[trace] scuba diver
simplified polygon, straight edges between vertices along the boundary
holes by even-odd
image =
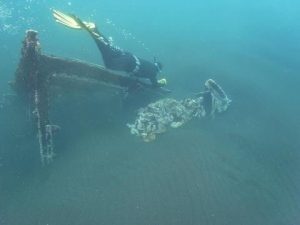
[[[162,87],[166,85],[167,81],[164,79],[157,80],[157,75],[161,72],[162,68],[162,64],[155,59],[154,58],[154,63],[138,57],[133,54],[113,45],[111,40],[102,35],[98,30],[95,23],[83,21],[74,15],[68,14],[63,13],[57,10],[53,10],[53,15],[57,22],[66,26],[70,28],[79,29],[83,29],[87,31],[91,36],[95,42],[102,55],[103,60],[106,68],[108,69],[125,72],[131,76],[134,76],[138,78],[146,78],[150,80],[153,87]]]

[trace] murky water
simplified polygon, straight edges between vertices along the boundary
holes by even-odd
[[[181,128],[171,129],[157,138],[154,142],[146,143],[131,134],[126,124],[135,120],[137,106],[135,102],[120,103],[113,97],[89,96],[66,93],[54,100],[51,109],[51,120],[63,127],[55,139],[57,157],[49,167],[40,166],[38,144],[24,105],[15,102],[12,96],[5,98],[0,108],[0,225],[65,224],[102,224],[193,225],[197,224],[218,225],[296,225],[300,223],[300,208],[299,139],[300,131],[298,86],[300,82],[299,75],[299,36],[297,2],[266,1],[259,3],[217,0],[212,2],[146,1],[101,1],[101,3],[76,1],[53,1],[0,1],[0,21],[1,93],[14,94],[6,83],[13,78],[19,57],[21,44],[26,28],[38,29],[43,51],[63,57],[79,58],[91,62],[102,64],[101,56],[90,38],[83,32],[65,29],[51,19],[50,7],[75,13],[81,17],[99,23],[100,29],[122,47],[151,60],[154,53],[164,64],[164,75],[168,80],[174,98],[181,99],[201,90],[205,79],[212,78],[219,82],[233,101],[228,111],[211,119],[193,120]],[[14,28],[14,32],[4,27],[8,25]],[[140,97],[139,106],[143,104]]]

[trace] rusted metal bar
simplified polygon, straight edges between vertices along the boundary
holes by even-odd
[[[70,77],[78,77],[82,78],[95,80],[102,83],[104,85],[108,85],[122,87],[126,88],[136,84],[139,81],[135,78],[116,73],[106,69],[102,66],[89,63],[78,60],[73,60],[60,58],[52,56],[41,55],[41,67],[50,74],[63,74]]]
[[[54,156],[53,135],[54,130],[58,130],[58,126],[50,124],[48,113],[49,102],[48,101],[48,94],[49,88],[47,84],[48,80],[47,74],[43,73],[43,70],[40,70],[40,45],[37,36],[37,32],[33,30],[27,30],[21,53],[21,59],[15,75],[15,81],[13,86],[17,93],[28,103],[31,114],[31,118],[35,124],[37,134],[39,143],[40,153],[41,160],[43,164],[47,164],[51,162]]]

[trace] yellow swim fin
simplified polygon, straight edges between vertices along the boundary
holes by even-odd
[[[76,16],[69,14],[64,13],[60,11],[53,9],[52,12],[52,14],[55,19],[55,21],[70,28],[77,29],[79,29],[83,28],[82,25],[86,26],[84,27],[91,30],[92,30],[96,27],[94,23],[90,22],[80,21]]]
[[[77,29],[81,29],[81,27],[77,22],[74,16],[66,14],[57,10],[53,9],[52,14],[55,19],[55,21],[70,28]]]

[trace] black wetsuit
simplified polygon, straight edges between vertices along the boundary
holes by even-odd
[[[111,42],[97,31],[96,30],[91,34],[102,54],[103,60],[106,68],[114,70],[123,71],[129,74],[137,77],[146,78],[150,80],[153,86],[160,86],[157,81],[157,75],[160,71],[160,68],[157,63],[153,63],[146,60],[142,59],[111,44]]]

